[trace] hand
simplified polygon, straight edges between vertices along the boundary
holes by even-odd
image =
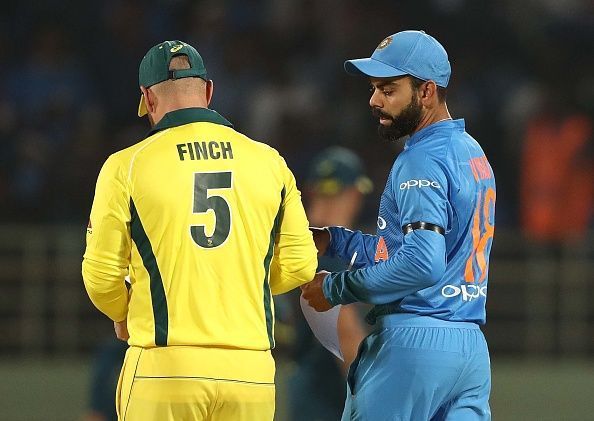
[[[318,251],[318,256],[321,256],[325,254],[330,241],[330,234],[328,230],[323,228],[313,227],[308,227],[312,233],[315,244]]]
[[[308,283],[301,286],[302,294],[303,298],[307,301],[312,308],[319,312],[323,312],[327,311],[334,306],[328,302],[323,293],[322,284],[323,280],[329,272],[325,271],[319,271],[315,276],[313,280]]]
[[[114,328],[116,335],[117,338],[123,341],[127,341],[129,339],[129,335],[127,327],[127,320],[125,319],[122,321],[118,322],[114,322]]]

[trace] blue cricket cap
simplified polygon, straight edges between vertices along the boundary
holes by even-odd
[[[354,75],[364,75],[369,77],[386,78],[410,75],[425,81],[432,80],[440,87],[447,87],[451,73],[451,68],[446,50],[437,40],[423,31],[407,30],[390,35],[380,42],[370,58],[365,58],[349,60],[344,63],[344,67],[347,73]]]

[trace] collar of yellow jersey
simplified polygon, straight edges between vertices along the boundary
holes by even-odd
[[[233,127],[231,123],[215,111],[207,108],[184,108],[167,113],[151,130],[147,136],[150,136],[161,130],[196,122],[206,122]]]

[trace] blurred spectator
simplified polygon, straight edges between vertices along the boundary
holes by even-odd
[[[357,305],[342,306],[338,322],[338,330],[341,349],[344,357],[344,362],[337,359],[316,340],[301,314],[298,291],[293,291],[288,298],[292,303],[294,318],[293,325],[296,332],[292,353],[298,367],[289,380],[289,420],[324,420],[339,419],[344,406],[345,394],[345,381],[348,368],[355,357],[360,342],[367,333],[362,321],[361,306]],[[372,183],[364,174],[362,161],[351,151],[341,147],[331,147],[324,150],[314,157],[305,189],[306,210],[311,226],[325,226],[332,222],[350,228],[356,228],[358,223],[357,219],[363,204],[364,196],[372,190]],[[341,270],[347,267],[348,263],[334,258],[320,257],[318,270]]]

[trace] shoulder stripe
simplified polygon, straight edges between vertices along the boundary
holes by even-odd
[[[131,225],[131,235],[132,239],[136,245],[150,279],[150,288],[154,319],[155,329],[155,346],[166,346],[168,334],[168,306],[163,283],[156,258],[153,251],[150,241],[144,229],[134,203],[130,198]]]

